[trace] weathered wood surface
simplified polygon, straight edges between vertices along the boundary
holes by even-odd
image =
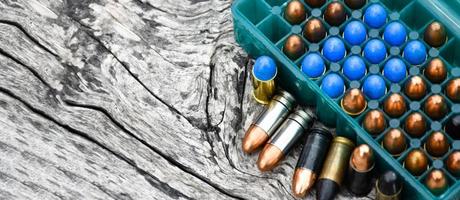
[[[292,199],[290,192],[290,180],[300,148],[296,149],[273,173],[260,173],[255,166],[256,155],[243,155],[240,148],[243,133],[260,108],[251,98],[248,77],[248,57],[234,41],[229,1],[205,0],[31,0],[0,0],[0,199],[241,199]],[[350,198],[344,190],[339,197]]]

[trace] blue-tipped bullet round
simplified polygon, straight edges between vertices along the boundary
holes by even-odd
[[[351,80],[358,80],[362,78],[366,73],[366,66],[364,61],[361,57],[357,56],[353,55],[355,56],[350,56],[350,57],[346,59],[343,65],[343,72],[346,77]]]
[[[379,28],[383,26],[386,22],[387,17],[387,13],[383,7],[381,5],[377,4],[373,4],[367,8],[364,14],[364,22],[369,26],[373,28]]]
[[[345,46],[342,40],[336,37],[331,37],[326,40],[323,46],[323,54],[326,59],[332,62],[337,62],[341,60],[345,55],[346,51]]]
[[[423,63],[426,59],[427,53],[427,51],[423,43],[417,40],[413,40],[408,43],[404,49],[404,57],[410,64],[415,65],[419,65]]]
[[[276,76],[277,72],[277,69],[275,61],[270,57],[268,56],[259,56],[261,57],[257,58],[253,66],[253,70],[252,71],[255,78],[262,81],[267,81],[272,79]]]
[[[327,75],[326,75],[322,81],[321,86],[321,88],[328,96],[332,98],[336,98],[343,94],[345,90],[345,84],[343,80],[338,74],[332,73]]]
[[[391,22],[391,23],[387,25],[384,31],[384,40],[389,44],[392,46],[398,46],[402,45],[405,41],[407,37],[407,32],[405,27],[399,22]]]
[[[302,62],[301,67],[302,72],[308,76],[310,78],[316,78],[320,76],[324,73],[326,66],[325,68],[325,63],[324,61],[319,54],[315,53],[310,53],[304,58]]]
[[[374,100],[379,99],[385,95],[386,91],[386,87],[384,79],[381,76],[377,75],[369,75],[364,82],[363,87],[363,91],[366,96],[370,99]]]
[[[389,80],[394,83],[397,83],[401,81],[406,77],[407,71],[405,63],[400,59],[398,58],[393,58],[389,60],[388,60],[384,67],[383,73],[385,77]]]
[[[353,21],[349,23],[348,23],[345,28],[344,31],[344,38],[349,44],[354,45],[359,45],[365,41],[367,36],[367,32],[366,28],[364,24],[358,21]]]
[[[384,44],[381,40],[376,39],[372,39],[365,45],[364,50],[364,56],[369,62],[373,64],[377,64],[381,62],[385,59],[387,52],[386,48]]]

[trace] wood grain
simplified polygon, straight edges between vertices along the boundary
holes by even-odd
[[[252,100],[248,71],[250,60],[243,50],[234,42],[230,1],[206,0],[181,1],[163,0],[0,0],[0,130],[0,199],[234,199],[292,199],[290,192],[290,181],[300,147],[296,148],[279,167],[270,173],[260,173],[255,166],[256,155],[244,155],[240,148],[243,134],[261,107]],[[351,198],[344,190],[339,198]]]

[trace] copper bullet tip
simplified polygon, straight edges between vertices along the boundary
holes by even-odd
[[[329,23],[332,26],[338,26],[342,24],[346,19],[347,16],[346,11],[344,7],[341,3],[336,2],[332,2],[327,6],[325,11],[324,14],[324,18],[328,24]]]
[[[449,149],[449,143],[447,138],[443,133],[439,132],[434,132],[429,136],[425,145],[425,147],[428,153],[434,157],[440,157],[444,155]]]
[[[345,0],[345,3],[349,8],[354,9],[359,9],[363,7],[366,3],[366,0]]]
[[[283,160],[284,155],[282,151],[277,147],[271,144],[267,144],[259,155],[257,163],[259,170],[263,172],[272,170],[274,168],[278,165],[279,161]]]
[[[313,19],[308,20],[305,25],[303,33],[304,37],[309,41],[313,43],[317,43],[321,41],[326,35],[326,31],[325,27],[322,22],[318,19],[317,18],[313,18]]]
[[[374,155],[372,150],[369,146],[365,144],[362,144],[357,147],[354,150],[350,159],[350,163],[351,165],[356,171],[361,172],[366,172],[373,168],[374,164]]]
[[[410,99],[415,100],[419,100],[425,96],[427,88],[426,84],[423,79],[419,76],[412,76],[407,82],[405,86],[405,93]]]
[[[432,95],[426,100],[425,105],[425,113],[430,117],[433,119],[438,120],[442,118],[447,115],[448,110],[448,106],[445,100],[442,96],[438,95]]]
[[[345,94],[341,101],[341,105],[344,111],[348,114],[354,116],[361,114],[366,108],[367,104],[367,102],[361,90],[355,88],[348,91]]]
[[[386,133],[383,140],[383,145],[386,150],[392,155],[394,156],[398,156],[405,150],[407,146],[406,139],[403,133],[398,129],[392,129]]]
[[[292,191],[295,197],[300,198],[304,198],[313,186],[316,180],[316,175],[312,170],[304,168],[296,168],[294,174],[292,181]]]
[[[407,156],[404,162],[405,168],[415,176],[418,176],[422,174],[427,170],[428,164],[428,159],[427,157],[421,150],[417,149],[416,150],[412,150]]]
[[[386,122],[383,112],[379,110],[372,110],[365,115],[363,122],[363,126],[367,132],[371,133],[370,134],[375,136],[376,135],[382,133],[385,129],[387,125]]]
[[[295,34],[290,36],[289,36],[286,41],[283,48],[283,52],[287,55],[286,56],[293,60],[295,60],[300,57],[305,53],[306,49],[304,42],[301,37]]]
[[[449,155],[446,161],[446,165],[449,172],[453,174],[455,176],[460,176],[460,151],[455,151]]]
[[[407,110],[406,103],[404,99],[404,97],[399,94],[393,93],[395,94],[392,94],[385,100],[384,105],[384,111],[391,117],[399,117],[403,115],[406,111]]]
[[[285,10],[284,16],[287,21],[292,24],[299,24],[304,21],[307,16],[306,11],[304,6],[301,2],[297,0],[293,0],[287,4],[287,6]]]
[[[428,64],[424,72],[426,78],[427,77],[431,82],[436,83],[440,83],[444,81],[446,79],[447,75],[447,70],[442,60],[438,58],[433,58]]]
[[[425,183],[429,190],[433,192],[435,194],[440,194],[444,192],[448,185],[448,182],[446,177],[444,173],[440,170],[436,170],[438,169],[431,171],[428,175],[425,181]]]
[[[444,26],[440,23],[436,21],[434,22],[432,22],[425,30],[424,35],[424,39],[430,46],[435,47],[439,47],[443,45],[446,42],[447,38],[447,34]]]
[[[405,128],[406,132],[412,136],[416,137],[420,137],[421,136],[425,133],[427,125],[426,122],[425,118],[419,113],[415,112],[417,113],[413,113],[408,116],[405,121]]]
[[[268,134],[262,129],[256,125],[252,124],[246,133],[242,143],[242,148],[245,153],[251,153],[255,151],[259,148],[263,146],[262,145],[266,143],[269,138]]]
[[[460,102],[460,78],[456,78],[449,81],[449,82],[446,88],[446,93],[449,98],[450,99],[455,102]]]
[[[306,3],[311,7],[315,8],[320,7],[325,4],[326,0],[305,0]]]

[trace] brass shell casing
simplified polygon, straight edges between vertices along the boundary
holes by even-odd
[[[333,181],[340,185],[342,182],[346,171],[348,167],[350,157],[355,145],[352,141],[344,137],[339,136],[334,138],[328,153],[320,175],[319,179],[328,179]]]
[[[276,89],[275,78],[272,79],[267,81],[263,81],[258,79],[254,76],[252,71],[251,76],[251,78],[253,86],[253,96],[255,100],[259,103],[264,104],[268,104],[273,96],[274,96]],[[273,76],[276,77],[276,76],[277,75]]]

